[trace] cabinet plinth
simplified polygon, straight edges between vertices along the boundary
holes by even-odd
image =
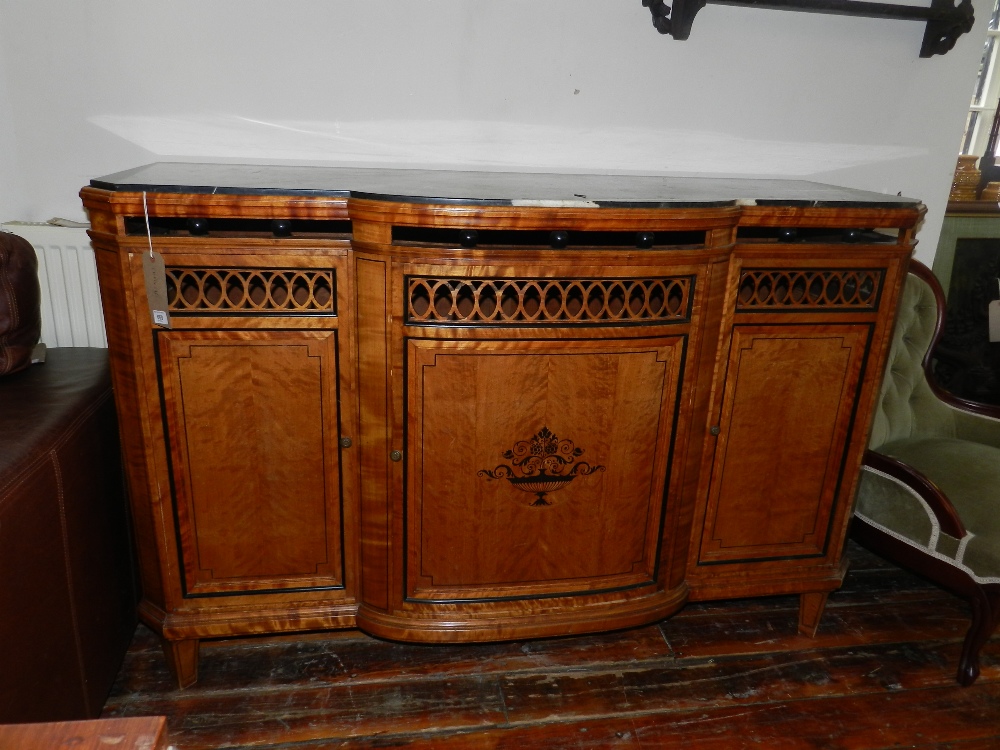
[[[198,642],[206,638],[347,627],[398,640],[449,642],[531,638],[630,627],[667,617],[690,600],[793,593],[802,595],[800,631],[814,632],[828,592],[842,581],[845,532],[903,274],[923,208],[918,202],[802,183],[541,175],[480,175],[395,171],[154,165],[96,181],[81,193],[92,220],[144,592],[140,616],[160,634],[180,684],[196,681]],[[169,327],[152,321],[142,258],[151,250],[163,259]]]

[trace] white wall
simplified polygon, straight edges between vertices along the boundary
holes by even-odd
[[[0,217],[17,215],[25,210],[27,204],[24,193],[15,135],[13,114],[6,104],[9,100],[6,82],[5,67],[6,59],[0,54]]]
[[[0,0],[0,85],[1,139],[11,130],[23,170],[0,189],[0,220],[83,219],[76,193],[90,178],[153,161],[230,159],[506,169],[514,168],[793,176],[921,198],[929,205],[919,256],[928,261],[936,244],[991,1],[976,0],[978,27],[945,56],[918,59],[923,23],[708,6],[696,18],[690,40],[681,43],[656,33],[640,0],[161,0]],[[0,168],[7,183],[10,157],[0,145]]]

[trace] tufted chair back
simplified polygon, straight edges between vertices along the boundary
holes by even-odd
[[[869,447],[877,451],[881,446],[918,435],[948,437],[954,437],[956,432],[954,412],[937,398],[927,380],[924,364],[935,340],[943,310],[943,300],[940,292],[911,269],[901,295],[899,311],[879,401],[874,420]],[[913,261],[910,266],[917,266],[919,262]],[[922,272],[931,275],[924,267]]]

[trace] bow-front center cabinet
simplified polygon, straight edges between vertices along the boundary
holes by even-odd
[[[198,643],[208,638],[342,628],[405,641],[452,642],[532,638],[626,628],[668,617],[688,601],[774,594],[801,594],[800,631],[814,633],[828,595],[843,579],[845,533],[901,284],[923,208],[917,201],[803,182],[276,167],[161,163],[95,180],[82,191],[98,262],[143,588],[141,618],[162,636],[166,654],[181,686],[197,680]]]

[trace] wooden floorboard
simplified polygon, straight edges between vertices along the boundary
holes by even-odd
[[[1000,747],[1000,638],[984,648],[980,681],[966,689],[953,681],[968,618],[964,603],[852,545],[853,566],[842,590],[833,594],[815,639],[797,635],[797,597],[692,604],[667,621],[625,632],[539,641],[462,646],[425,646],[388,643],[354,633],[204,642],[198,684],[183,691],[173,688],[157,638],[140,626],[104,712],[104,717],[166,715],[169,740],[179,750],[255,747],[276,750],[397,747],[420,748],[859,748],[869,750],[904,747],[967,750]]]

